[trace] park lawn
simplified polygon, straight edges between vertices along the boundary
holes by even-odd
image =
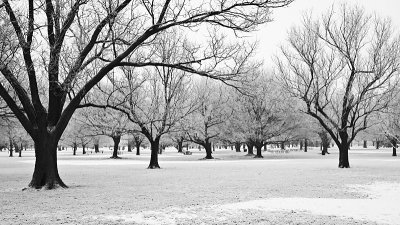
[[[122,159],[108,159],[111,154],[108,150],[102,154],[93,154],[72,156],[71,150],[59,152],[59,170],[61,178],[71,188],[51,190],[22,190],[29,182],[32,175],[34,164],[33,152],[29,151],[23,152],[23,157],[8,157],[7,152],[0,152],[0,224],[386,224],[396,224],[400,219],[399,195],[400,187],[400,158],[392,157],[390,149],[378,150],[350,150],[350,169],[337,169],[338,155],[337,150],[330,150],[331,154],[322,157],[317,149],[311,150],[307,153],[298,151],[274,154],[263,151],[265,159],[254,159],[244,156],[244,152],[217,149],[214,154],[215,160],[197,160],[205,156],[205,152],[192,149],[194,155],[183,155],[170,150],[159,156],[161,170],[146,170],[150,156],[150,150],[144,150],[140,156],[125,152],[121,155]]]

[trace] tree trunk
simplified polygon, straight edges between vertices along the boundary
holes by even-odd
[[[84,154],[86,154],[86,145],[82,145],[83,153]]]
[[[285,145],[283,141],[282,140],[280,147],[283,151],[285,149]]]
[[[321,144],[322,148],[322,155],[329,154],[328,150],[329,146],[330,143],[323,143]]]
[[[212,154],[212,147],[211,143],[210,143],[207,141],[206,141],[203,147],[204,147],[206,152],[206,156],[205,159],[213,159]]]
[[[363,148],[367,148],[367,141],[365,139],[363,142]]]
[[[9,146],[10,146],[9,149],[9,157],[13,157],[13,145],[12,141],[10,141]]]
[[[115,136],[113,137],[112,138],[114,142],[113,155],[109,158],[117,159],[121,158],[118,155],[118,149],[121,137],[122,136]]]
[[[23,146],[21,142],[19,152],[19,157],[22,157],[22,154]]]
[[[306,138],[304,141],[304,152],[307,152],[308,148],[308,141]]]
[[[99,144],[94,144],[95,153],[99,153]]]
[[[349,145],[345,143],[342,143],[339,147],[339,168],[350,168],[348,155]]]
[[[150,141],[151,149],[151,156],[150,163],[148,167],[148,169],[153,169],[160,168],[158,161],[159,144],[160,138],[161,137],[157,137],[153,140],[148,140]]]
[[[300,140],[300,150],[303,150],[303,142],[304,141]]]
[[[136,155],[140,155],[140,145],[142,144],[138,143],[136,145]]]
[[[178,139],[177,144],[178,153],[182,153],[183,151],[183,141],[181,140],[179,140]]]
[[[73,155],[76,155],[77,148],[77,144],[75,143],[73,143]]]
[[[254,148],[254,144],[253,144],[249,142],[247,144],[248,150],[248,154],[247,152],[246,156],[254,156],[253,150]]]
[[[37,189],[41,188],[52,189],[59,187],[68,188],[61,179],[58,172],[57,161],[57,150],[58,140],[55,138],[47,134],[42,134],[34,140],[35,146],[35,155],[36,153],[35,166],[33,176],[31,181],[28,186]]]
[[[254,158],[263,158],[262,153],[262,145],[263,147],[262,143],[260,146],[260,144],[256,144],[255,146],[257,151],[257,153]]]
[[[132,144],[129,140],[128,143],[128,147],[127,151],[130,152],[132,152]]]
[[[241,143],[240,142],[236,142],[235,144],[235,148],[236,152],[240,152]]]

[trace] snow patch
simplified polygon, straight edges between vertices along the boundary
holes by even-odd
[[[123,222],[123,223],[154,224],[177,224],[181,219],[191,220],[200,217],[208,217],[218,221],[225,221],[234,215],[240,214],[245,210],[302,212],[327,216],[335,216],[351,218],[358,220],[373,221],[378,223],[397,224],[400,219],[400,211],[397,206],[400,201],[400,183],[392,183],[381,182],[368,185],[354,185],[348,186],[348,190],[366,195],[366,199],[345,199],[323,198],[272,198],[227,204],[210,206],[196,206],[184,208],[174,207],[164,209],[157,211],[146,211],[130,214],[99,216],[95,216],[94,219]]]

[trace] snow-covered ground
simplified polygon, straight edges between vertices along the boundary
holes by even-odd
[[[28,183],[32,175],[34,163],[33,152],[23,152],[23,158],[15,157],[9,158],[6,152],[0,152],[0,224],[400,224],[400,174],[400,158],[392,157],[390,150],[351,150],[350,155],[351,169],[337,169],[337,151],[331,150],[331,155],[321,156],[316,149],[308,152],[293,151],[289,153],[273,153],[263,152],[265,159],[253,159],[244,155],[245,153],[217,149],[214,154],[215,160],[197,160],[205,156],[204,151],[192,150],[194,155],[181,155],[170,149],[160,157],[161,170],[146,170],[150,151],[144,150],[140,156],[125,152],[120,160],[109,159],[110,153],[82,155],[73,156],[70,151],[59,152],[59,165],[60,175],[71,188],[46,191],[21,191]]]

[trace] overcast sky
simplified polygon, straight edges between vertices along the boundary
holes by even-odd
[[[392,19],[393,25],[399,32],[400,28],[400,0],[349,0],[345,1],[341,0],[295,0],[291,5],[285,8],[275,9],[273,16],[274,21],[265,25],[260,27],[258,32],[255,34],[257,39],[259,40],[259,46],[258,55],[265,60],[266,67],[270,67],[267,65],[271,62],[271,58],[279,49],[280,44],[284,44],[287,38],[287,31],[291,26],[300,24],[303,13],[312,10],[314,16],[318,16],[325,11],[334,3],[346,2],[352,4],[357,4],[365,8],[367,12],[374,12],[384,17],[389,17]]]

